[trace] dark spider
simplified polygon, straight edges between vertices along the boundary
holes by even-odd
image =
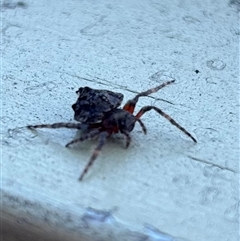
[[[131,141],[130,133],[134,128],[136,122],[139,123],[145,135],[147,131],[145,126],[140,119],[142,115],[151,110],[154,110],[165,118],[187,135],[196,143],[196,139],[184,128],[181,126],[167,114],[157,107],[153,106],[148,106],[142,107],[136,115],[133,115],[134,110],[139,98],[140,97],[149,95],[156,92],[166,86],[174,82],[176,80],[172,80],[164,83],[157,87],[148,90],[137,95],[126,103],[122,108],[118,108],[121,103],[123,98],[122,94],[104,90],[95,90],[88,87],[80,88],[77,92],[79,97],[76,103],[72,107],[75,112],[75,120],[82,122],[80,123],[61,123],[37,125],[32,125],[26,126],[30,129],[41,128],[63,128],[82,129],[87,126],[87,131],[80,137],[66,144],[66,148],[77,142],[81,142],[99,135],[98,144],[93,153],[89,161],[80,175],[79,180],[81,181],[94,162],[106,141],[107,137],[111,136],[112,134],[120,132],[126,136],[126,148],[128,147]]]

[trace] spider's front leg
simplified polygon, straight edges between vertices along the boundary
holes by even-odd
[[[126,136],[126,148],[128,148],[131,142],[131,139],[130,132],[125,130],[121,130],[122,131],[120,132]],[[140,119],[136,119],[135,121],[139,122],[140,126],[141,126],[144,133],[145,135],[147,132],[147,130],[144,124]]]
[[[147,130],[144,124],[140,119],[136,119],[136,120],[140,125],[145,135],[146,133],[147,135]]]
[[[128,148],[131,142],[131,137],[129,132],[125,131],[122,131],[120,132],[126,136],[126,148]]]
[[[158,91],[159,90],[170,84],[175,82],[175,80],[170,80],[172,81],[168,81],[154,88],[152,88],[146,91],[142,92],[137,95],[132,99],[128,101],[127,102],[124,106],[123,109],[131,113],[133,113],[136,105],[139,99],[139,97],[142,97],[147,96]]]
[[[170,123],[174,125],[188,136],[196,143],[197,143],[197,141],[186,129],[181,126],[173,119],[168,115],[160,109],[154,106],[146,106],[144,107],[140,110],[136,116],[137,120],[138,119],[145,113],[153,109],[154,110],[169,121]]]
[[[98,144],[93,153],[89,161],[82,172],[79,178],[79,181],[82,181],[83,179],[83,178],[88,171],[90,167],[91,167],[98,156],[102,148],[106,142],[107,136],[108,138],[109,133],[105,131],[106,132],[101,132],[99,135],[99,140]]]

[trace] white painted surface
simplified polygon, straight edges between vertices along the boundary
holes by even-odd
[[[2,143],[2,208],[22,217],[33,217],[53,227],[60,227],[74,233],[95,232],[93,240],[132,240],[219,241],[236,241],[238,237],[239,186],[238,182],[239,160],[239,55],[238,1],[159,1],[155,0],[117,1],[43,1],[25,1],[26,7],[6,0],[2,4],[2,87],[1,92],[2,104],[1,129]],[[140,92],[172,78],[176,79],[176,83],[165,88],[152,96],[140,99],[137,109],[148,104],[159,106],[195,136],[199,143],[195,144],[177,129],[155,113],[145,114],[142,119],[148,128],[148,135],[143,135],[138,125],[132,133],[133,141],[128,150],[124,149],[124,139],[120,136],[110,139],[97,160],[81,184],[77,179],[97,141],[89,141],[68,149],[63,146],[76,136],[77,131],[61,129],[55,130],[46,129],[35,132],[14,128],[34,124],[74,121],[71,106],[77,99],[75,92],[81,85],[123,92],[125,101]],[[107,214],[100,210],[110,210]]]

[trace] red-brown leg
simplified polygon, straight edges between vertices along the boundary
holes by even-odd
[[[134,98],[130,100],[124,105],[123,109],[131,113],[133,113],[136,105],[138,101],[139,97],[146,96],[150,95],[151,94],[156,92],[166,86],[176,81],[174,80],[170,80],[172,81],[168,81],[162,84],[161,85],[154,88],[148,90],[144,92],[140,93],[134,97]]]
[[[154,110],[165,118],[171,123],[174,125],[188,136],[196,143],[197,142],[195,138],[184,128],[181,126],[174,120],[168,115],[160,109],[154,106],[146,106],[144,107],[140,110],[136,116],[137,120],[138,119],[145,113],[153,109]]]

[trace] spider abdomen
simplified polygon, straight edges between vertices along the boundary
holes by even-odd
[[[74,109],[74,119],[79,122],[89,124],[93,124],[100,123],[104,117],[106,113],[107,113],[114,109],[118,108],[120,105],[123,99],[123,94],[107,90],[103,90],[93,89],[89,87],[82,87],[76,92],[79,96],[76,102],[72,106],[73,111]]]

